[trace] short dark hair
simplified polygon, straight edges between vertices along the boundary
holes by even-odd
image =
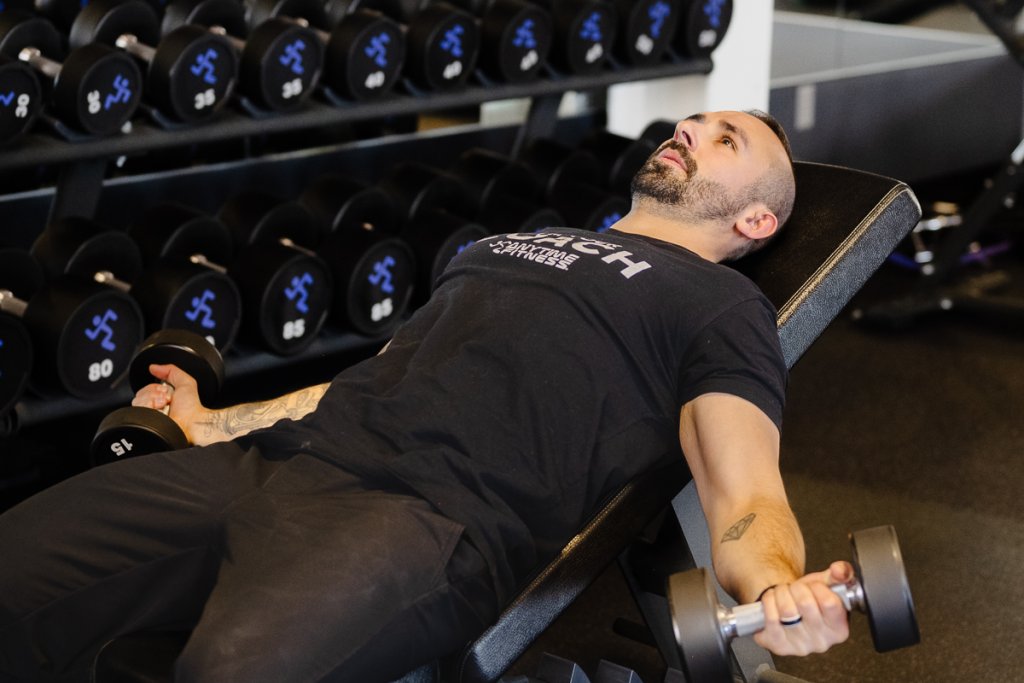
[[[755,109],[744,112],[756,118],[769,127],[779,140],[785,150],[788,163],[784,168],[773,165],[772,169],[757,183],[757,189],[768,206],[775,214],[779,221],[780,227],[788,220],[791,215],[796,193],[793,175],[793,160],[792,151],[788,137],[784,128],[779,121],[769,114],[763,111]]]

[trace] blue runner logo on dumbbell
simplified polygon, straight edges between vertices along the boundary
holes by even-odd
[[[306,47],[306,43],[302,39],[298,39],[286,46],[283,51],[284,53],[279,59],[280,63],[284,66],[289,68],[295,75],[300,75],[304,74],[303,53]]]
[[[210,48],[203,53],[197,56],[195,63],[191,66],[191,71],[194,75],[199,76],[207,83],[212,84],[217,84],[216,68],[212,62],[218,58],[218,54],[214,49]]]
[[[129,80],[119,73],[115,77],[112,85],[113,89],[112,93],[108,94],[104,100],[104,109],[109,111],[114,104],[123,103],[130,103],[132,99],[132,93]]]
[[[462,37],[465,32],[465,28],[461,24],[457,24],[448,30],[445,34],[444,39],[441,44],[441,48],[456,57],[460,59],[463,55]]]
[[[212,317],[213,311],[208,302],[216,299],[216,294],[212,291],[206,288],[201,296],[192,298],[193,308],[184,314],[187,319],[193,322],[199,321],[200,325],[206,329],[215,329],[216,325],[216,321]]]
[[[534,49],[538,46],[534,32],[535,22],[531,19],[526,19],[516,30],[516,36],[512,44],[518,47],[524,47],[528,49]]]
[[[391,269],[396,265],[396,261],[392,256],[388,255],[383,260],[375,262],[373,268],[373,272],[368,278],[369,282],[377,287],[386,294],[394,294],[394,287],[392,283],[392,273]]]
[[[364,49],[365,54],[372,59],[375,64],[382,68],[388,67],[388,46],[392,40],[390,34],[383,32],[371,38],[370,43]]]
[[[100,342],[101,347],[108,351],[112,351],[116,350],[116,346],[113,341],[114,335],[114,330],[108,323],[117,321],[118,317],[115,311],[108,309],[102,316],[98,315],[94,316],[92,320],[94,328],[85,330],[85,334],[90,340],[95,341],[103,334],[103,338]]]
[[[671,8],[669,4],[660,0],[654,4],[649,8],[648,15],[651,21],[650,30],[651,36],[655,39],[659,38],[663,27],[666,21],[671,15]]]
[[[286,288],[284,292],[288,299],[295,302],[295,308],[303,313],[308,313],[308,308],[307,301],[309,296],[308,287],[314,281],[312,276],[307,272],[300,277],[297,276],[292,278],[290,288]]]
[[[722,6],[724,5],[725,0],[708,0],[703,7],[704,14],[708,18],[710,25],[714,28],[719,28],[721,21]]]

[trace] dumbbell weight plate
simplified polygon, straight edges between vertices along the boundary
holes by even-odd
[[[298,353],[312,343],[325,321],[331,305],[333,278],[328,267],[319,256],[308,250],[321,239],[315,219],[302,205],[294,201],[278,203],[270,195],[248,192],[234,197],[223,206],[219,216],[231,231],[236,244],[250,246],[242,248],[228,269],[228,274],[237,284],[243,295],[243,328],[280,356]],[[295,246],[285,246],[280,240],[288,240]]]
[[[629,64],[636,66],[643,66],[657,63],[662,57],[675,35],[679,14],[679,0],[617,0],[621,18],[621,35],[617,44],[617,54]]]
[[[406,58],[406,37],[397,23],[380,13],[362,9],[344,16],[331,33],[331,37],[326,49],[326,65],[324,82],[340,96],[357,101],[366,101],[378,98],[391,91],[401,74]]]
[[[395,328],[409,304],[415,283],[416,260],[412,251],[401,239],[371,232],[342,231],[334,233],[327,239],[320,253],[330,265],[339,285],[334,300],[333,316],[358,333],[369,335],[377,335]]]
[[[197,123],[209,119],[224,106],[233,92],[238,71],[237,55],[228,38],[196,25],[186,25],[172,31],[159,44],[147,74],[146,89],[154,105],[168,116],[185,123]]]
[[[338,174],[328,174],[318,178],[304,191],[299,200],[320,222],[326,233],[357,234],[369,231],[388,234],[393,234],[397,231],[398,217],[392,201],[384,191],[375,186],[368,186],[349,177]]]
[[[75,50],[69,54],[55,80],[51,96],[53,107],[60,119],[87,133],[98,136],[110,135],[118,132],[137,110],[142,96],[143,80],[141,72],[131,57],[100,44],[89,44]]]
[[[531,143],[522,156],[521,160],[539,180],[543,187],[544,196],[550,200],[565,193],[565,188],[578,184],[601,186],[607,174],[598,159],[591,153],[583,150],[573,149],[552,140],[544,138],[538,138]]]
[[[243,6],[236,0],[173,0],[166,5],[161,23],[161,34],[166,35],[181,26],[191,24],[206,27],[216,26],[224,29],[229,36],[243,38],[248,33]]]
[[[258,106],[277,112],[286,112],[296,109],[312,94],[320,78],[324,61],[324,47],[316,32],[309,28],[283,18],[272,18],[256,27],[248,36],[240,62],[239,80],[241,91],[254,100]]]
[[[9,144],[21,136],[32,126],[42,107],[42,90],[38,80],[31,68],[24,64],[16,62],[11,62],[0,65],[0,145]]]
[[[189,444],[187,437],[176,422],[164,413],[148,408],[126,406],[110,412],[100,423],[90,446],[92,466],[98,466],[132,456],[187,448]]]
[[[243,296],[243,329],[247,329],[251,337],[257,337],[277,355],[290,355],[300,352],[312,343],[325,321],[330,308],[333,288],[333,278],[326,264],[314,254],[301,252],[278,244],[257,244],[243,250],[229,268],[228,274],[238,283]]]
[[[718,610],[719,600],[713,583],[705,568],[699,567],[689,571],[675,573],[669,577],[668,596],[675,638],[682,654],[682,664],[687,680],[704,683],[732,683],[729,644],[721,630],[720,624],[723,617]]]
[[[919,643],[920,637],[914,605],[895,529],[888,525],[853,532],[850,536],[853,551],[852,562],[863,589],[866,609],[875,648],[879,653]]]
[[[33,385],[43,389],[64,388],[68,393],[81,398],[90,398],[109,392],[126,372],[134,349],[143,336],[143,318],[138,306],[128,294],[114,288],[78,278],[65,277],[49,284],[32,297],[25,315],[24,322],[36,344],[37,362],[33,372]]]
[[[495,80],[514,83],[527,82],[536,79],[547,62],[553,39],[553,18],[544,8],[521,0],[495,0],[484,13],[481,24],[482,28],[480,64],[484,73]]]
[[[242,297],[233,281],[220,271],[197,265],[187,260],[161,262],[142,274],[133,288],[132,293],[143,311],[149,329],[176,329],[187,330],[200,335],[219,350],[224,352],[233,343],[240,325],[242,313]]]
[[[486,222],[485,213],[492,216],[497,212],[490,205],[497,199],[504,197],[512,197],[521,202],[530,203],[540,202],[541,187],[534,173],[525,165],[514,161],[498,153],[482,148],[472,148],[463,153],[459,158],[448,170],[449,174],[460,182],[475,206],[474,214]]]
[[[688,4],[682,17],[682,21],[677,31],[675,43],[678,49],[685,55],[696,58],[707,58],[720,44],[730,24],[733,8],[733,0],[683,0]]]
[[[557,43],[551,54],[551,62],[558,68],[573,74],[590,74],[601,71],[614,44],[617,31],[617,17],[613,6],[609,2],[589,0],[551,0]]]
[[[463,86],[475,67],[480,47],[480,35],[475,19],[467,13],[442,1],[428,6],[417,14],[408,28],[406,36],[408,55],[406,62],[406,71],[414,85],[429,91],[449,90]]]
[[[132,359],[128,378],[133,392],[137,392],[143,387],[156,381],[149,371],[149,366],[153,364],[174,364],[196,380],[200,400],[207,405],[211,404],[222,388],[225,370],[222,357],[212,345],[202,336],[185,330],[173,329],[165,329],[152,334],[140,344]]]

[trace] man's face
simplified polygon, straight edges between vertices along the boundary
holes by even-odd
[[[785,154],[780,143],[768,126],[754,117],[740,112],[718,112],[692,116],[678,123],[673,138],[661,145],[634,177],[632,188],[634,195],[668,206],[682,218],[716,222],[731,221],[756,198],[752,196],[750,188],[768,169],[775,156]]]

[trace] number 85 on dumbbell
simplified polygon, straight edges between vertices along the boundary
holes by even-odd
[[[673,627],[687,680],[702,683],[732,683],[728,644],[734,638],[752,635],[763,629],[765,620],[763,605],[759,602],[729,608],[719,603],[714,584],[704,568],[673,574],[668,580],[668,597]],[[853,532],[850,536],[854,577],[849,583],[830,586],[831,590],[839,596],[848,611],[857,610],[867,614],[876,651],[884,652],[917,644],[920,639],[915,610],[894,528],[889,525]]]

